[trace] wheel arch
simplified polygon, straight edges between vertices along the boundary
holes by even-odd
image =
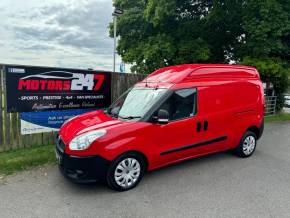
[[[259,139],[261,135],[261,132],[260,128],[255,125],[251,126],[245,131],[250,131],[254,133],[257,137],[257,139]]]
[[[142,152],[137,150],[128,150],[126,151],[125,151],[120,154],[116,157],[115,156],[114,160],[118,158],[123,155],[130,153],[136,154],[142,157],[145,163],[145,171],[147,171],[149,166],[149,160],[147,156]]]

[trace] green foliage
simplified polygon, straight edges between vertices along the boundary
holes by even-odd
[[[256,67],[259,71],[262,80],[265,81],[269,81],[274,84],[273,85],[277,96],[277,109],[278,111],[282,109],[284,104],[284,94],[287,89],[288,85],[289,68],[287,68],[287,62],[280,60],[282,59],[276,58],[257,58],[245,57],[243,60],[243,64],[252,66]]]
[[[237,52],[238,55],[244,64],[254,66],[259,70],[263,81],[272,81],[277,97],[277,110],[281,110],[284,103],[284,93],[287,89],[288,83],[288,78],[290,74],[290,6],[288,0],[265,0],[267,1],[248,0],[243,13],[243,23],[242,21],[245,36],[242,44]]]
[[[171,17],[176,15],[175,10],[176,6],[177,6],[175,1],[161,0],[150,0],[152,1],[148,1],[148,5],[146,7],[144,15],[145,15],[146,20],[153,24],[155,26],[159,26],[165,24],[168,17]]]
[[[279,122],[277,121],[283,122],[281,121],[286,122],[290,122],[290,114],[288,113],[278,113],[278,114],[270,116],[265,117],[265,121],[266,123],[273,122]]]
[[[209,60],[211,53],[208,43],[200,35],[201,26],[204,21],[199,18],[205,14],[205,10],[198,9],[199,7],[206,8],[209,4],[204,1],[193,6],[191,11],[187,11],[188,8],[184,1],[166,0],[115,0],[115,6],[124,9],[124,14],[118,18],[117,27],[117,33],[120,37],[117,49],[118,53],[122,56],[123,61],[133,64],[131,71],[141,73],[149,73],[161,67],[177,64],[199,62],[205,62]],[[110,26],[110,34],[112,37],[112,23]],[[200,10],[198,14],[194,14],[194,10]]]
[[[290,55],[289,51],[290,47],[289,41],[290,37],[290,13],[289,0],[265,0],[261,1],[253,0],[248,0],[244,10],[243,20],[242,24],[244,29],[245,35],[244,43],[240,52],[242,56],[247,56],[250,54],[254,57],[278,57],[283,60],[284,59],[289,61]]]
[[[124,62],[132,64],[132,72],[144,73],[148,74],[157,69],[164,66],[199,62],[204,63],[228,63],[232,61],[256,66],[261,73],[263,78],[270,78],[275,80],[274,85],[279,98],[278,110],[281,106],[283,100],[281,96],[287,86],[286,75],[290,67],[290,7],[289,0],[173,0],[114,0],[114,6],[124,10],[124,14],[118,18],[118,25],[117,32],[119,39],[117,50]],[[109,30],[112,37],[112,23]]]
[[[227,63],[232,60],[237,61],[236,52],[240,45],[241,44],[240,37],[243,33],[242,20],[243,6],[244,8],[244,1],[238,0],[224,0],[222,1],[213,1],[213,4],[209,11],[208,15],[205,16],[204,21],[201,27],[200,32],[202,35],[203,39],[205,39],[211,50],[211,55],[208,61],[210,63]]]

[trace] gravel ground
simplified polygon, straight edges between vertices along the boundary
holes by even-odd
[[[40,169],[24,172],[5,178],[0,178],[0,217],[109,217],[290,217],[290,122],[286,123],[274,123],[266,125],[264,134],[258,145],[256,152],[253,156],[247,159],[238,158],[227,152],[191,160],[177,165],[164,168],[147,174],[137,188],[130,191],[121,193],[112,191],[101,185],[79,185],[73,184],[62,177],[55,166],[47,166]]]

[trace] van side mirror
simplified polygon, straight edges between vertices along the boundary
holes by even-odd
[[[169,121],[169,114],[167,110],[161,109],[158,111],[157,118],[157,122],[161,124],[167,124]]]

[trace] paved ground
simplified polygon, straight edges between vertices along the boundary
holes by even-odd
[[[266,125],[265,133],[259,144],[255,154],[250,159],[240,159],[228,153],[217,154],[189,161],[147,174],[136,189],[122,193],[114,192],[100,185],[88,186],[74,185],[63,178],[54,166],[46,167],[39,170],[22,173],[5,179],[0,186],[0,217],[138,217],[274,217],[290,217],[290,123]]]
[[[284,107],[283,110],[285,113],[290,113],[290,108],[286,107],[288,108]]]

